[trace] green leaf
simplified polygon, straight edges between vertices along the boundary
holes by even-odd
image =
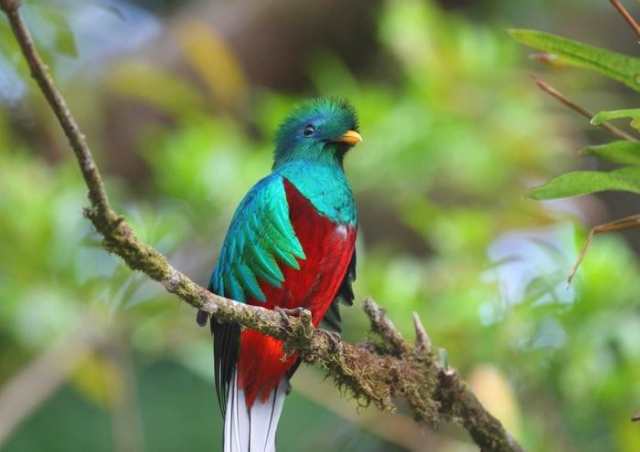
[[[600,125],[608,121],[617,119],[626,118],[632,118],[630,125],[636,129],[640,129],[640,109],[623,109],[621,110],[605,111],[597,113],[591,120],[591,124],[596,125]]]
[[[621,169],[609,172],[585,171],[579,171],[567,173],[555,178],[543,185],[532,190],[529,194],[530,197],[537,200],[543,200],[563,198],[588,194],[605,191],[624,191],[640,193],[640,167],[626,167]]]
[[[588,45],[552,34],[532,30],[520,29],[512,29],[508,31],[512,37],[519,42],[535,49],[550,53],[557,58],[557,62],[577,67],[589,69],[599,72],[603,75],[623,83],[635,90],[640,92],[640,59]]]
[[[608,161],[628,165],[640,165],[640,142],[634,142],[621,140],[601,145],[587,147],[584,152],[589,155],[593,155]]]

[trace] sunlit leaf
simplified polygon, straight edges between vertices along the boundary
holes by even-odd
[[[640,193],[640,168],[636,167],[628,167],[610,172],[584,171],[579,171],[567,173],[553,179],[547,183],[539,187],[532,190],[529,194],[531,198],[539,200],[554,199],[584,195],[597,192],[608,191],[626,191]]]
[[[536,49],[549,53],[561,63],[577,67],[590,69],[598,72],[605,76],[624,83],[635,90],[640,91],[640,59],[588,45],[552,34],[532,30],[520,29],[513,29],[508,31],[514,39],[521,43]]]
[[[616,163],[631,165],[640,165],[640,142],[624,141],[622,140],[596,146],[590,146],[585,149],[585,153],[589,155],[593,155],[606,160]]]

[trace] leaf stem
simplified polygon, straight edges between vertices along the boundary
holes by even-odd
[[[640,25],[619,0],[610,0],[610,2],[616,9],[636,34],[639,39],[640,37]]]
[[[548,83],[534,76],[531,76],[539,88],[572,110],[591,121],[594,115],[589,111],[583,107],[571,100]],[[638,142],[637,138],[630,134],[606,122],[599,125],[599,126],[618,138],[629,141]]]

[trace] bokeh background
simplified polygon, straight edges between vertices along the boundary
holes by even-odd
[[[572,286],[565,280],[588,227],[639,210],[638,197],[611,195],[542,203],[526,199],[527,189],[569,168],[598,166],[577,152],[587,143],[602,143],[605,137],[537,92],[528,74],[538,72],[594,111],[634,104],[634,94],[587,73],[538,68],[504,31],[511,26],[538,28],[637,55],[635,38],[605,0],[411,0],[297,1],[59,0],[54,2],[24,1],[25,17],[95,151],[114,202],[145,239],[167,254],[174,265],[205,285],[234,208],[249,186],[269,171],[274,128],[293,105],[313,95],[346,96],[359,110],[364,142],[349,155],[346,166],[358,201],[361,221],[356,297],[374,296],[409,338],[411,312],[417,311],[448,362],[460,370],[486,404],[530,451],[640,451],[640,427],[629,419],[640,407],[640,324],[638,262],[640,232],[597,238]],[[207,330],[196,327],[194,311],[105,253],[81,210],[87,203],[79,173],[61,132],[28,75],[3,17],[0,23],[0,450],[10,452],[45,451],[219,451],[222,428],[212,386],[211,341]],[[296,374],[280,426],[279,443],[281,451],[476,451],[461,429],[446,425],[436,432],[419,428],[405,412],[390,416],[356,404],[336,391],[317,368],[304,367]],[[346,339],[356,341],[367,336],[366,318],[357,308],[344,310]]]

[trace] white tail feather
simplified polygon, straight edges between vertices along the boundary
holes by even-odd
[[[275,441],[277,426],[282,411],[287,385],[285,376],[266,402],[256,399],[249,411],[246,405],[244,391],[238,388],[235,371],[228,390],[226,412],[224,423],[224,452],[275,452]]]

